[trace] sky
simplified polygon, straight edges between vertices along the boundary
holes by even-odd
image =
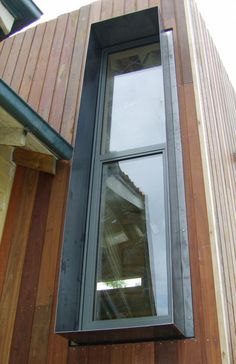
[[[232,83],[236,91],[236,56],[235,35],[236,13],[236,0],[213,0],[196,0],[200,10],[217,48]],[[57,17],[58,15],[72,11],[92,2],[91,0],[61,0],[56,2],[56,6],[54,0],[34,0],[35,4],[43,11],[44,15],[41,19],[42,22]]]

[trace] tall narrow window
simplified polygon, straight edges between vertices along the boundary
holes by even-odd
[[[88,256],[95,256],[86,267],[96,279],[91,293],[91,281],[85,285],[86,308],[84,319],[84,326],[123,326],[131,321],[139,324],[140,319],[151,317],[157,319],[170,314],[169,285],[170,280],[169,273],[170,257],[169,253],[167,187],[168,183],[166,170],[167,166],[164,92],[163,83],[163,71],[161,63],[160,43],[154,43],[122,50],[111,48],[104,52],[102,73],[103,79],[101,84],[97,122],[98,128],[96,136],[92,194],[89,226]]]
[[[193,337],[193,324],[186,216],[180,129],[172,36],[171,32],[159,34],[157,7],[147,10],[95,24],[92,28],[87,59],[78,127],[69,193],[62,259],[58,303],[56,331],[82,344],[124,342],[140,340],[150,340],[166,337]]]

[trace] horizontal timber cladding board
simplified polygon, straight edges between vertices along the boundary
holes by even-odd
[[[32,286],[37,283],[37,292],[27,296],[27,304],[34,301],[27,328],[27,338],[31,327],[31,336],[26,349],[21,349],[20,356],[29,355],[28,363],[50,363],[71,364],[76,363],[91,364],[95,363],[114,364],[169,364],[199,364],[204,363],[217,364],[219,351],[214,304],[214,293],[212,289],[212,272],[208,241],[208,228],[206,223],[203,182],[201,176],[201,164],[193,92],[191,85],[190,63],[186,46],[185,26],[182,7],[177,8],[179,1],[171,0],[105,0],[99,1],[70,14],[28,30],[22,35],[13,37],[0,44],[0,73],[23,98],[44,117],[69,141],[73,141],[79,108],[90,23],[142,9],[159,5],[165,28],[173,28],[175,47],[183,143],[187,202],[188,206],[191,264],[192,273],[196,339],[183,341],[166,342],[68,348],[67,340],[53,334],[56,300],[57,275],[60,252],[60,238],[64,209],[64,201],[67,188],[68,166],[60,163],[57,174],[53,179],[48,212],[45,206],[38,210],[41,221],[46,221],[45,234],[37,249],[42,249],[40,267],[35,268]],[[4,251],[0,246],[0,286],[6,294],[6,283],[11,280],[9,275],[16,243],[15,238],[16,231],[22,234],[31,217],[22,222],[21,231],[17,223],[18,211],[24,198],[20,193],[26,172],[23,168],[19,168],[13,189],[15,198],[11,200],[8,215],[8,223],[5,229],[3,243]],[[16,359],[16,349],[19,344],[19,323],[23,318],[19,312],[25,292],[28,275],[20,284],[21,276],[27,273],[27,254],[24,268],[21,264],[21,270],[17,279],[17,293],[13,309],[9,308],[13,314],[8,325],[3,315],[3,328],[8,329],[7,337],[1,345],[9,349],[14,323],[16,331],[13,336],[11,359]],[[35,189],[32,195],[28,197],[30,208],[28,212],[37,211],[34,198],[37,185],[39,195],[47,192],[39,191],[43,178],[40,173],[39,183],[35,176]],[[32,226],[27,228],[25,239],[20,255],[21,263],[25,252],[29,229],[35,230],[35,223],[32,216]],[[15,221],[16,228],[13,232],[10,221]],[[20,291],[18,311],[16,306]]]
[[[38,177],[38,172],[26,169],[22,172],[16,173],[15,182],[21,184],[20,196],[18,208],[14,220],[10,222],[7,218],[6,225],[6,230],[9,223],[13,231],[10,238],[10,248],[7,267],[0,302],[0,363],[8,363],[11,347],[11,343],[17,306],[23,267],[30,225],[36,190]],[[18,182],[19,178],[23,179]]]

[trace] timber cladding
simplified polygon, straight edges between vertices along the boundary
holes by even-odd
[[[6,223],[0,250],[0,363],[25,364],[42,363],[59,363],[116,364],[120,363],[147,364],[196,364],[207,363],[216,364],[221,362],[211,257],[206,207],[193,85],[183,2],[178,0],[102,0],[44,24],[39,25],[5,41],[0,44],[0,76],[67,140],[73,143],[78,115],[89,31],[91,23],[154,6],[160,6],[164,29],[173,28],[175,49],[184,163],[189,235],[195,327],[195,339],[102,346],[78,347],[69,347],[66,339],[54,333],[54,323],[62,230],[70,164],[59,162],[55,177],[21,167],[17,167]]]

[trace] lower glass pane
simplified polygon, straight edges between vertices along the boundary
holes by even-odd
[[[103,168],[102,192],[100,218],[97,276],[94,310],[94,320],[103,320],[150,316],[164,316],[168,314],[168,279],[166,237],[166,218],[164,192],[163,161],[163,154],[138,158],[105,164]]]

